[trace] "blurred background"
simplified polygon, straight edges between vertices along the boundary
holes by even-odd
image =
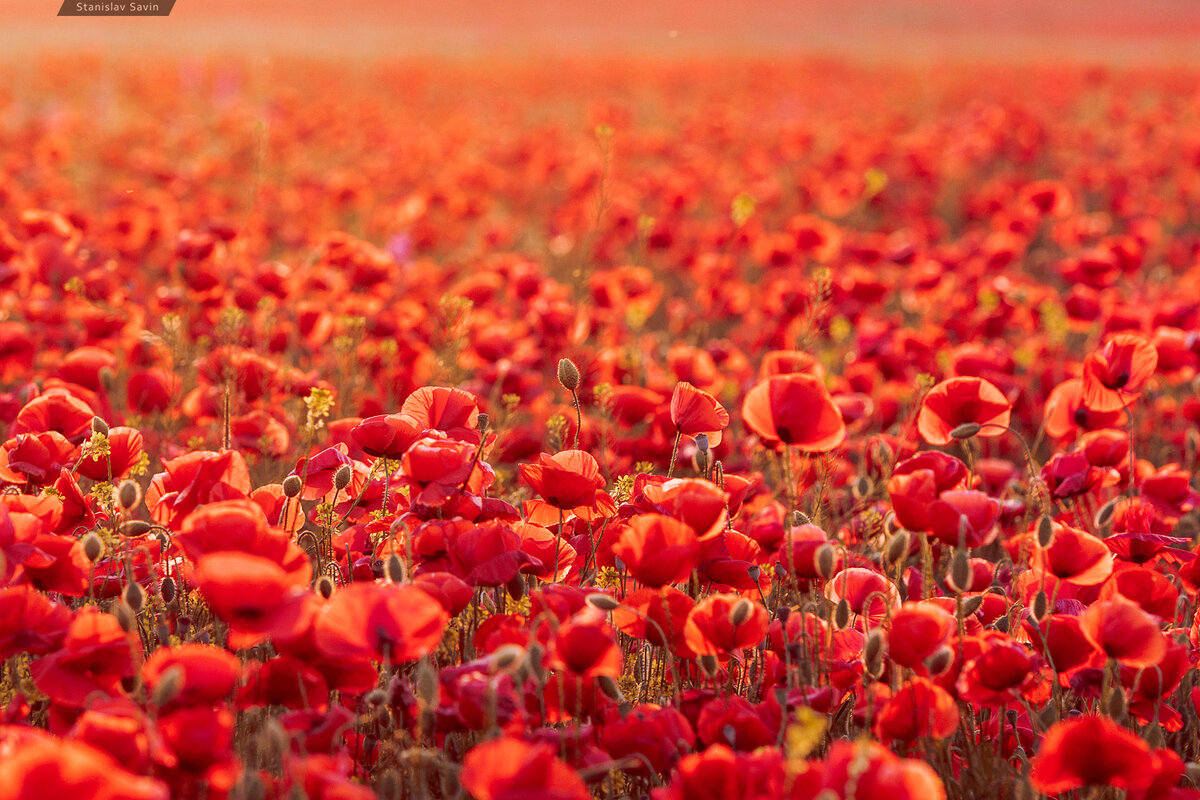
[[[964,59],[1038,61],[1075,60],[1116,64],[1200,64],[1200,0],[779,0],[382,0],[179,0],[169,18],[57,18],[60,0],[4,0],[0,5],[0,45],[8,57],[36,52],[88,50],[101,54],[210,54],[309,55],[355,59],[438,54],[457,58],[477,56],[547,57],[583,55],[844,56],[873,61]]]

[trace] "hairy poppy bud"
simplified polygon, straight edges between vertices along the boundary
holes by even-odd
[[[699,662],[701,669],[707,677],[713,678],[717,673],[718,669],[718,662],[716,657],[709,654],[699,656]]]
[[[145,592],[139,583],[132,582],[127,585],[123,596],[125,602],[134,614],[138,614],[143,610],[145,601]]]
[[[107,423],[98,416],[93,416],[91,423],[91,428],[94,434],[100,434],[108,437],[110,431]]]
[[[959,440],[965,440],[973,437],[978,434],[982,427],[979,423],[971,422],[964,422],[951,430],[949,434],[952,438]]]
[[[175,664],[164,671],[154,688],[151,697],[152,705],[161,708],[165,706],[178,696],[183,687],[184,679],[184,671],[181,665]]]
[[[350,485],[354,472],[349,464],[344,464],[335,471],[333,483],[336,490],[343,490]]]
[[[942,646],[927,658],[924,663],[932,676],[941,675],[950,665],[954,655],[952,650],[947,646]]]
[[[372,708],[385,704],[388,699],[387,693],[382,689],[376,688],[364,695],[363,701],[366,706]]]
[[[140,486],[136,482],[127,479],[121,482],[118,491],[118,502],[122,509],[127,512],[131,510],[139,504],[142,498],[142,491]]]
[[[86,557],[90,562],[94,563],[100,559],[104,551],[104,545],[102,540],[94,531],[90,531],[83,537],[83,551]]]
[[[817,574],[822,578],[827,580],[833,575],[835,564],[835,558],[836,554],[833,545],[827,542],[821,545],[816,549],[814,559]]]
[[[1049,548],[1053,542],[1054,534],[1053,523],[1049,515],[1044,514],[1039,517],[1037,525],[1037,539],[1039,547],[1043,549]]]
[[[896,564],[906,557],[909,551],[910,541],[907,531],[899,530],[889,538],[886,546],[885,557],[888,563],[892,564]]]
[[[396,554],[392,554],[388,559],[386,563],[385,572],[388,580],[393,583],[403,583],[407,577],[407,571],[403,561]]]
[[[1049,610],[1049,603],[1048,598],[1044,590],[1039,590],[1035,596],[1032,611],[1034,617],[1040,621],[1045,618]]]
[[[175,580],[169,576],[163,578],[160,584],[159,592],[164,602],[170,604],[175,598],[177,591]]]
[[[614,598],[604,593],[597,592],[587,595],[585,599],[588,604],[598,609],[605,611],[612,611],[620,607],[620,603]]]
[[[616,681],[611,677],[606,675],[598,676],[597,683],[604,694],[612,700],[619,703],[624,702],[625,698]]]
[[[492,655],[492,666],[495,671],[511,671],[518,667],[525,657],[526,653],[525,649],[515,643],[511,643],[500,646]]]
[[[869,495],[873,488],[872,480],[865,475],[861,475],[855,482],[852,488],[852,495],[855,500],[861,500]]]
[[[111,612],[116,618],[122,630],[127,633],[133,630],[136,624],[135,617],[129,606],[122,602],[114,602],[111,607]]]
[[[743,597],[736,602],[731,609],[729,615],[729,620],[732,626],[736,628],[744,623],[749,618],[753,611],[753,603],[748,599]]]
[[[841,629],[846,627],[849,623],[851,612],[850,606],[847,600],[843,598],[838,603],[835,610],[834,620],[836,628]]]
[[[1114,498],[1103,505],[1097,512],[1094,521],[1095,527],[1102,535],[1106,535],[1110,531],[1117,504],[1121,498]]]
[[[863,660],[867,674],[876,678],[882,671],[882,666],[885,638],[885,634],[881,628],[873,628],[865,641]]]
[[[1119,685],[1113,687],[1105,709],[1109,717],[1118,722],[1123,722],[1126,716],[1127,710],[1127,700],[1123,688]]]
[[[100,384],[106,393],[112,394],[117,385],[116,374],[112,367],[104,366],[98,372],[97,376]]]
[[[569,391],[574,392],[580,387],[581,377],[578,367],[568,358],[563,358],[559,361],[558,368],[558,378],[563,387]]]
[[[288,498],[294,498],[299,495],[303,487],[302,479],[296,475],[289,475],[283,480],[282,487],[284,496]]]
[[[490,422],[489,414],[480,412],[477,417],[477,429],[482,432],[487,430]]]
[[[440,698],[440,689],[437,670],[433,666],[428,657],[424,657],[418,663],[414,680],[415,695],[425,708],[436,708]]]
[[[970,591],[973,577],[967,551],[959,548],[954,554],[951,561],[950,582],[950,587],[955,593],[959,594]]]
[[[321,575],[316,582],[315,587],[319,595],[324,599],[328,600],[332,595],[336,589],[336,585],[332,579],[327,575]]]
[[[979,610],[984,600],[984,596],[980,594],[970,597],[964,598],[961,605],[962,615],[964,619],[973,615]]]
[[[118,529],[120,534],[127,537],[136,537],[144,535],[152,528],[151,524],[143,520],[131,520],[121,524]]]
[[[793,510],[793,528],[811,523],[811,519],[805,512],[798,510]]]

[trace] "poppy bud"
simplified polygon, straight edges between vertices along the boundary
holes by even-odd
[[[129,606],[122,602],[114,602],[111,607],[111,612],[116,618],[122,630],[127,633],[133,630],[136,624],[134,615]]]
[[[333,483],[336,490],[343,490],[350,484],[353,474],[352,468],[348,464],[344,464],[335,471]]]
[[[1032,611],[1035,618],[1040,621],[1045,618],[1049,610],[1049,603],[1048,598],[1044,590],[1039,590],[1035,596]]]
[[[863,659],[867,674],[873,677],[878,676],[882,670],[882,661],[885,639],[884,631],[880,628],[872,629],[865,642]]]
[[[515,670],[523,660],[526,654],[525,648],[513,643],[500,646],[492,655],[492,668],[498,672],[507,672]]]
[[[506,583],[506,589],[510,597],[515,601],[520,601],[525,595],[527,590],[527,586],[523,575],[519,573]]]
[[[407,577],[405,565],[398,555],[392,554],[386,562],[385,573],[389,581],[396,584],[403,583]]]
[[[107,393],[111,394],[116,389],[116,373],[111,367],[105,366],[98,371],[98,379],[101,386]]]
[[[141,502],[142,496],[142,491],[140,485],[133,481],[128,479],[121,482],[118,491],[118,501],[122,509],[127,512],[131,510]]]
[[[931,676],[936,676],[946,671],[950,665],[953,659],[953,651],[947,646],[942,646],[927,658],[924,663],[929,671]]]
[[[1053,524],[1049,515],[1044,514],[1039,517],[1037,528],[1037,539],[1039,547],[1043,549],[1049,548],[1053,542],[1054,534]]]
[[[811,519],[805,512],[798,510],[793,510],[793,527],[797,527],[811,523]]]
[[[1123,688],[1119,686],[1112,687],[1112,692],[1106,705],[1106,713],[1115,721],[1119,723],[1123,722],[1126,716],[1127,708],[1127,703],[1125,694]]]
[[[760,579],[761,573],[761,568],[757,565],[753,565],[747,568],[747,572],[751,580],[757,583]]]
[[[387,702],[387,693],[382,689],[376,688],[366,694],[363,699],[366,706],[372,708],[382,705]]]
[[[126,587],[124,594],[124,601],[135,615],[143,611],[145,600],[145,592],[139,583],[135,582],[131,582]]]
[[[163,578],[160,584],[159,592],[164,602],[169,604],[175,599],[177,588],[174,579],[168,576]]]
[[[709,440],[707,434],[703,433],[698,433],[695,438],[696,448],[701,452],[707,452],[709,449]]]
[[[580,387],[581,377],[578,367],[568,358],[563,358],[559,361],[558,368],[558,378],[563,387],[569,391],[574,392]]]
[[[861,475],[855,482],[852,488],[852,495],[855,500],[861,500],[869,495],[873,488],[872,480],[865,475]]]
[[[838,603],[835,610],[834,620],[836,628],[841,629],[846,627],[849,623],[851,611],[850,606],[847,600],[843,598]]]
[[[480,412],[477,417],[477,429],[481,432],[487,431],[490,421],[490,416],[486,413]]]
[[[964,598],[961,605],[962,613],[964,619],[973,615],[979,610],[984,600],[984,596],[980,594],[970,597]]]
[[[83,551],[86,558],[93,564],[100,559],[104,552],[104,545],[102,540],[94,531],[90,531],[83,537]]]
[[[625,697],[617,683],[612,677],[606,675],[598,676],[597,683],[602,692],[613,701],[620,703],[625,701]]]
[[[375,787],[377,796],[383,800],[395,800],[400,797],[401,789],[401,781],[396,770],[390,769],[382,773],[378,779]]]
[[[1200,784],[1200,763],[1196,762],[1188,762],[1186,766],[1185,773],[1189,781],[1194,785]]]
[[[614,598],[604,593],[597,592],[587,595],[585,599],[588,604],[600,610],[607,611],[612,611],[620,607],[620,603]]]
[[[816,549],[814,559],[817,574],[822,578],[827,580],[833,575],[836,555],[833,545],[827,542],[821,545]]]
[[[123,536],[130,537],[136,537],[141,536],[149,532],[152,527],[151,523],[141,520],[131,520],[121,524],[118,528],[119,533]]]
[[[303,483],[300,477],[296,475],[288,475],[283,481],[282,485],[283,493],[287,498],[294,498],[299,495],[303,487]]]
[[[544,683],[546,679],[546,674],[544,666],[544,658],[545,650],[541,645],[535,643],[528,648],[529,670],[540,683]]]
[[[1195,428],[1189,428],[1185,436],[1185,451],[1186,461],[1190,462],[1195,460],[1200,450],[1200,432]]]
[[[1118,497],[1111,500],[1103,505],[1097,512],[1094,521],[1095,528],[1104,536],[1110,531],[1117,504],[1121,499]]]
[[[908,553],[910,544],[908,533],[904,530],[899,530],[889,538],[886,547],[885,557],[888,563],[892,564],[896,564],[906,557]]]
[[[290,738],[280,722],[274,717],[267,717],[258,735],[255,750],[268,763],[279,760],[290,748]]]
[[[324,599],[328,600],[332,595],[336,589],[336,585],[329,575],[321,575],[316,582],[315,587],[319,595]]]
[[[982,427],[979,423],[971,422],[964,422],[951,430],[949,434],[951,438],[959,440],[965,440],[973,437],[978,434]]]
[[[432,665],[428,657],[420,659],[417,667],[414,682],[415,695],[424,708],[437,708],[440,697],[440,690],[437,671]]]
[[[153,691],[151,698],[152,705],[161,708],[165,706],[178,696],[183,687],[184,679],[184,672],[181,665],[175,664],[164,671]]]
[[[109,436],[109,427],[107,423],[98,416],[93,416],[91,423],[91,428],[94,434],[101,434],[105,436]]]
[[[959,594],[970,590],[973,576],[966,549],[959,549],[954,554],[951,561],[950,582],[950,588]]]
[[[707,677],[713,678],[717,673],[718,669],[718,662],[716,656],[709,654],[699,656],[699,662],[701,669]]]
[[[783,605],[776,608],[774,612],[774,617],[782,623],[786,624],[787,620],[790,616],[792,610],[790,606]]]
[[[753,604],[749,599],[742,597],[734,604],[729,613],[729,620],[732,626],[736,628],[744,623],[749,618],[753,611]]]

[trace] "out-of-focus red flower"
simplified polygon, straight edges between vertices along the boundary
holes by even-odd
[[[225,551],[202,556],[197,563],[193,575],[196,584],[213,612],[230,626],[229,643],[231,647],[248,647],[274,636],[285,638],[297,635],[309,624],[312,607],[303,601],[310,596],[306,591],[310,578],[305,572],[288,572],[275,561],[251,554]]]
[[[687,524],[661,514],[640,514],[630,520],[613,546],[613,553],[620,558],[635,579],[648,586],[657,588],[686,580],[699,563],[699,545],[696,532]]]
[[[898,664],[913,669],[919,669],[929,657],[944,644],[955,631],[955,619],[950,613],[938,606],[927,602],[907,602],[892,613],[888,641],[888,656]]]
[[[230,695],[238,683],[242,670],[241,662],[233,654],[214,646],[199,644],[185,644],[174,647],[165,647],[155,651],[142,667],[142,677],[151,696],[171,671],[178,670],[179,690],[170,699],[170,707],[191,706],[211,707]]]
[[[675,386],[670,403],[670,416],[677,432],[693,437],[702,433],[706,434],[711,447],[717,447],[722,441],[722,431],[728,426],[730,418],[728,413],[715,397],[682,380]]]
[[[220,500],[241,499],[249,496],[252,487],[247,466],[243,457],[235,451],[226,450],[221,452],[197,451],[163,462],[164,471],[154,475],[145,494],[145,501],[155,522],[173,528],[199,506],[206,503]]]
[[[1031,783],[1039,792],[1055,794],[1089,786],[1107,786],[1120,789],[1133,790],[1146,787],[1153,778],[1151,749],[1145,740],[1106,717],[1085,716],[1058,722],[1047,731],[1032,762]]]
[[[592,796],[578,773],[555,755],[555,749],[547,744],[531,744],[517,738],[505,736],[477,745],[466,754],[460,775],[462,786],[478,800],[587,800]]]
[[[1166,654],[1166,641],[1155,618],[1146,613],[1135,603],[1118,594],[1108,600],[1095,602],[1086,609],[1081,616],[1082,633],[1098,649],[1125,666],[1150,668],[1158,664]]]
[[[736,650],[752,646],[761,640],[767,631],[768,618],[766,610],[761,604],[733,594],[713,594],[698,602],[689,614],[684,627],[685,640],[692,651],[699,655],[727,656]]]
[[[885,704],[875,722],[875,733],[883,742],[900,741],[908,742],[920,738],[945,739],[955,732],[959,725],[959,711],[953,697],[942,688],[924,678],[915,677],[908,680]]]
[[[1083,383],[1082,379],[1074,378],[1061,383],[1052,390],[1045,404],[1044,421],[1047,434],[1056,438],[1068,437],[1081,430],[1088,431],[1113,427],[1121,424],[1124,416],[1119,409],[1111,411],[1096,411],[1084,404]]]
[[[519,468],[522,479],[551,506],[580,515],[584,515],[611,504],[611,500],[603,490],[605,482],[596,459],[588,453],[580,450],[565,450],[552,455],[540,453],[536,464],[522,464]]]
[[[976,377],[954,377],[937,384],[925,395],[917,420],[918,431],[925,441],[934,445],[947,445],[953,441],[952,431],[964,424],[975,424],[983,426],[975,435],[983,437],[1001,436],[1011,419],[1012,406],[1001,390],[985,379]]]
[[[354,583],[337,591],[321,610],[316,620],[316,643],[322,652],[332,658],[370,659],[394,664],[417,659],[431,652],[440,642],[450,616],[432,596],[413,586],[406,586]]]
[[[37,800],[54,797],[91,798],[95,800],[167,800],[170,796],[167,786],[159,780],[135,775],[124,768],[113,758],[104,752],[83,742],[59,739],[39,730],[26,727],[2,726],[0,732],[0,800]]]
[[[58,703],[82,708],[92,691],[111,696],[119,696],[121,680],[134,674],[141,659],[141,645],[136,636],[123,631],[116,617],[90,607],[78,611],[67,629],[60,649],[33,662],[30,669],[38,689]]]
[[[399,459],[413,443],[423,436],[426,427],[418,418],[402,414],[375,415],[364,419],[351,430],[350,435],[366,455],[391,459]]]
[[[1060,579],[1079,586],[1090,586],[1104,582],[1113,571],[1113,556],[1102,540],[1074,527],[1059,523],[1052,523],[1053,538],[1048,548],[1041,548],[1034,538],[1030,559],[1031,566],[1042,569]]]

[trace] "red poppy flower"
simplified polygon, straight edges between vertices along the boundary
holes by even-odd
[[[626,595],[622,600],[622,606],[613,611],[613,624],[626,635],[645,640],[658,647],[669,647],[679,658],[692,658],[696,656],[687,643],[684,633],[684,625],[695,604],[693,599],[681,591],[665,585],[662,589],[643,588]]]
[[[883,742],[901,741],[908,742],[921,738],[946,739],[957,730],[960,721],[958,707],[953,697],[943,689],[925,678],[915,677],[905,682],[901,687],[885,704],[875,722],[875,734]]]
[[[583,781],[573,769],[555,755],[555,748],[547,744],[531,744],[516,738],[505,736],[477,745],[466,754],[460,775],[461,785],[478,800],[590,800],[591,795]]]
[[[1123,414],[1119,409],[1112,411],[1096,411],[1084,404],[1083,379],[1075,378],[1063,382],[1053,389],[1045,403],[1044,422],[1047,434],[1056,438],[1068,437],[1081,430],[1088,431],[1114,427],[1122,424]]]
[[[456,388],[426,386],[416,390],[403,403],[400,414],[413,419],[426,430],[438,430],[452,438],[478,444],[480,440],[478,429],[479,408],[475,397],[469,392]]]
[[[1072,615],[1056,613],[1049,615],[1039,622],[1031,617],[1024,622],[1024,633],[1031,645],[1049,662],[1049,666],[1058,673],[1066,673],[1090,662],[1096,651],[1094,647],[1084,634],[1080,618]]]
[[[578,450],[565,450],[552,455],[540,453],[536,464],[520,464],[519,469],[521,476],[547,503],[556,508],[582,516],[611,504],[611,498],[602,490],[606,483],[600,472],[599,465],[595,458],[586,452]]]
[[[1009,424],[1012,408],[1011,403],[997,387],[985,379],[976,377],[954,377],[937,384],[924,397],[917,421],[917,428],[923,439],[930,444],[940,446],[949,444],[954,440],[950,433],[961,425],[971,423],[985,426],[975,435],[983,437],[993,437],[1002,435]]]
[[[621,649],[617,646],[613,630],[588,608],[558,626],[548,652],[546,664],[553,669],[565,671],[568,677],[591,679],[604,676],[614,678],[620,677],[623,663]]]
[[[870,569],[859,567],[848,567],[834,574],[825,585],[824,594],[831,603],[836,604],[845,599],[853,613],[865,616],[873,623],[881,621],[887,610],[900,604],[899,593],[895,585],[883,575]]]
[[[82,708],[91,692],[112,696],[119,696],[121,680],[134,674],[141,657],[141,645],[136,636],[123,631],[115,616],[102,613],[93,608],[86,608],[77,612],[67,629],[60,649],[33,662],[30,669],[38,689],[57,702]]]
[[[1075,719],[1058,722],[1046,732],[1038,752],[1032,762],[1031,783],[1040,793],[1055,794],[1089,786],[1108,786],[1120,789],[1133,790],[1147,786],[1153,778],[1151,749],[1145,740],[1106,717],[1084,716]]]
[[[672,706],[665,707],[650,703],[639,703],[629,714],[608,713],[599,731],[601,747],[615,760],[636,754],[649,762],[649,769],[661,774],[667,774],[685,753],[695,744],[695,734],[686,717]],[[628,770],[634,774],[647,775],[648,769],[638,758]]]
[[[229,645],[234,648],[252,646],[272,637],[288,638],[300,634],[308,624],[311,607],[304,602],[310,577],[303,572],[288,572],[275,561],[251,554],[235,552],[219,552],[203,556],[196,564],[193,577],[200,591],[215,614],[230,625]]]
[[[230,500],[211,503],[196,510],[185,519],[173,541],[191,561],[197,562],[206,555],[218,552],[241,552],[273,561],[290,574],[295,574],[298,586],[311,580],[312,567],[308,556],[282,529],[271,526],[259,505],[251,500]]]
[[[154,475],[145,494],[145,501],[155,522],[168,527],[174,526],[199,506],[212,501],[245,498],[251,493],[251,486],[248,469],[243,457],[235,451],[225,450],[219,452],[197,451],[163,462],[164,471]]]
[[[394,664],[417,659],[431,652],[440,643],[450,617],[434,597],[415,587],[381,584],[354,583],[338,590],[321,610],[316,620],[316,645],[329,658],[371,659]]]
[[[1120,595],[1114,595],[1111,599],[1094,603],[1085,610],[1081,617],[1082,630],[1087,639],[1098,649],[1124,666],[1139,667],[1152,667],[1158,664],[1166,653],[1166,641],[1155,618],[1146,613],[1135,603]]]
[[[0,662],[22,652],[37,655],[43,655],[58,649],[72,620],[72,614],[67,606],[55,602],[29,586],[13,586],[0,590]]]
[[[728,413],[715,397],[686,382],[678,382],[672,395],[670,405],[670,416],[677,432],[693,437],[701,433],[706,434],[711,447],[717,447],[722,441],[722,431],[728,426],[730,418]]]
[[[898,664],[913,669],[920,669],[931,655],[944,644],[955,631],[955,618],[939,606],[926,602],[906,602],[897,610],[892,613],[888,641],[888,656]]]
[[[66,389],[58,388],[49,390],[28,402],[17,414],[7,434],[11,437],[27,433],[58,432],[73,444],[78,444],[90,435],[91,425],[95,412],[89,405]]]
[[[1057,578],[1079,586],[1089,586],[1103,583],[1113,572],[1113,555],[1101,540],[1081,530],[1059,523],[1052,523],[1053,539],[1049,547],[1043,549],[1034,541],[1029,563],[1036,568],[1043,569]]]
[[[180,683],[178,692],[171,698],[170,707],[193,706],[210,707],[221,702],[231,694],[238,683],[242,670],[241,662],[234,654],[214,646],[199,644],[184,644],[174,647],[164,647],[155,651],[142,667],[142,674],[148,693],[152,695],[170,671],[178,670]]]
[[[1004,634],[989,631],[978,637],[971,637],[964,649],[964,662],[955,685],[961,699],[973,704],[991,707],[1004,707],[1019,706],[1036,683],[1039,659],[1024,646]]]
[[[761,640],[767,631],[768,619],[766,610],[760,603],[746,600],[735,594],[713,594],[698,602],[689,614],[684,627],[685,640],[692,651],[700,655],[711,655],[726,656],[739,649],[753,646]],[[745,601],[738,607],[747,609],[743,619],[733,613],[740,601]]]
[[[686,580],[699,563],[699,543],[695,531],[684,523],[661,514],[640,514],[631,519],[612,548],[613,553],[619,557],[634,578],[647,586],[658,588]]]
[[[947,454],[936,451],[927,451],[905,460],[896,466],[888,483],[888,492],[897,519],[903,527],[915,531],[930,531],[933,525],[929,509],[942,492],[965,487],[968,474],[967,466],[961,461]]]
[[[965,538],[965,546],[972,549],[984,546],[994,541],[999,532],[996,523],[1000,520],[1001,503],[982,492],[971,490],[943,491],[929,509],[930,528],[928,532],[944,544],[958,547],[961,538]]]
[[[5,755],[0,761],[0,800],[35,800],[52,797],[93,798],[97,800],[168,800],[170,794],[166,785],[159,780],[138,776],[128,771],[107,753],[83,742],[59,739],[39,730],[25,727],[0,726],[0,751]]]
[[[742,405],[742,417],[748,428],[766,442],[794,446],[805,452],[827,452],[839,446],[845,438],[845,424],[837,407],[828,391],[819,380],[809,375],[797,373],[770,377],[758,383],[747,394]]]
[[[523,569],[542,570],[545,565],[531,556],[522,549],[522,538],[508,526],[497,522],[490,522],[459,533],[454,537],[448,553],[454,571],[468,583],[474,586],[499,586],[508,583]]]
[[[399,459],[411,445],[423,436],[426,426],[417,418],[402,414],[389,414],[369,417],[361,421],[351,430],[350,434],[354,441],[367,455],[391,459]]]
[[[1084,362],[1082,374],[1082,386],[1084,403],[1089,409],[1099,412],[1119,411],[1138,397],[1155,371],[1158,359],[1157,351],[1153,343],[1138,334],[1122,333],[1111,337],[1101,349],[1089,355]]]

